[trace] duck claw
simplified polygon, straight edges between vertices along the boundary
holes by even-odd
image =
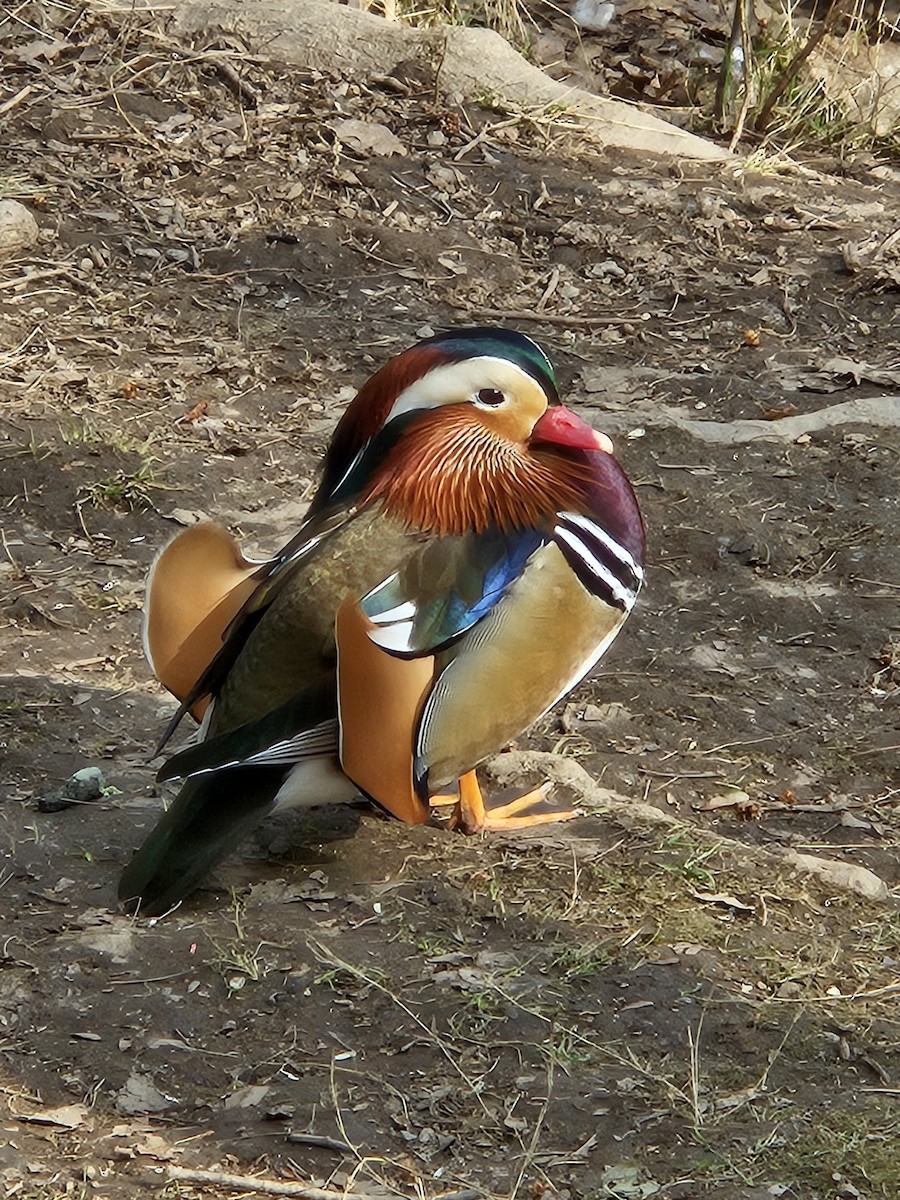
[[[449,821],[449,827],[468,835],[486,832],[502,832],[569,820],[579,815],[579,810],[571,809],[546,812],[531,812],[527,811],[545,802],[554,785],[548,781],[505,804],[487,810],[474,770],[460,779],[460,791],[457,806]],[[448,798],[440,797],[441,802],[446,803]]]

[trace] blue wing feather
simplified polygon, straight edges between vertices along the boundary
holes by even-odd
[[[403,567],[363,597],[359,605],[376,627],[371,633],[372,640],[390,652],[403,657],[415,657],[433,653],[457,639],[490,612],[524,570],[529,558],[549,539],[537,529],[525,528],[506,532],[493,528],[479,533],[435,539],[411,555]]]

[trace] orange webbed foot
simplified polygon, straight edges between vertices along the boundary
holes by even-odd
[[[459,796],[456,809],[449,820],[450,827],[468,835],[490,831],[499,832],[525,828],[569,820],[579,815],[578,810],[573,809],[544,812],[527,811],[544,802],[552,789],[552,783],[546,783],[503,805],[490,809],[486,808],[480,786],[474,770],[461,777],[459,787]],[[450,797],[434,797],[432,802],[449,803]]]

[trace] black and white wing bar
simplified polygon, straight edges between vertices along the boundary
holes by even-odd
[[[644,578],[643,569],[630,552],[617,541],[600,524],[578,513],[564,512],[558,514],[553,536],[572,569],[585,588],[612,606],[626,612],[632,608]]]

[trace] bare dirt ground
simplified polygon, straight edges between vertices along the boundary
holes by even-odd
[[[869,160],[841,178],[813,168],[753,175],[740,167],[585,154],[514,114],[441,105],[431,80],[413,74],[374,87],[244,57],[223,42],[173,48],[158,21],[55,11],[59,24],[17,29],[4,48],[10,94],[32,87],[3,117],[0,184],[38,217],[42,243],[0,268],[0,673],[0,912],[0,1178],[9,1197],[242,1195],[256,1176],[369,1196],[894,1199],[900,1194],[900,920],[898,914],[900,668],[898,263],[885,239],[898,228],[898,172]],[[373,368],[429,328],[492,320],[537,336],[557,363],[566,402],[613,436],[643,505],[650,538],[650,576],[639,610],[601,669],[519,746],[551,758],[500,758],[509,781],[557,766],[585,815],[551,831],[474,840],[386,821],[366,807],[269,825],[175,914],[150,925],[116,913],[116,876],[162,807],[150,755],[173,704],[149,678],[138,639],[142,581],[156,548],[197,513],[229,522],[255,550],[271,551],[295,529],[338,412]],[[115,791],[94,803],[41,813],[36,801],[91,764]],[[386,157],[341,145],[333,127],[346,118],[388,126],[407,153]],[[856,420],[828,427],[821,414],[854,399]],[[184,1171],[218,1170],[219,1182],[189,1182]]]

